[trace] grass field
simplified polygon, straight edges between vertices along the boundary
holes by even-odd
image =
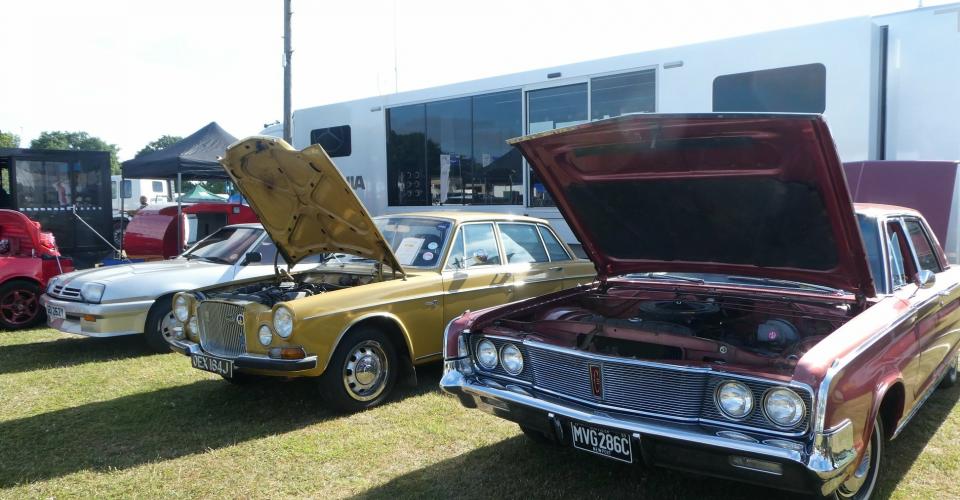
[[[439,367],[420,371],[418,387],[403,387],[391,403],[361,414],[341,416],[327,412],[312,383],[269,381],[241,388],[191,368],[188,358],[173,354],[150,354],[137,337],[100,340],[74,337],[43,329],[16,333],[0,332],[0,498],[53,497],[281,497],[446,498],[450,497],[741,498],[795,498],[777,491],[667,470],[627,466],[566,449],[538,446],[526,440],[514,425],[477,411],[467,410],[438,390]],[[887,446],[879,498],[960,498],[960,388],[936,393],[899,439]]]

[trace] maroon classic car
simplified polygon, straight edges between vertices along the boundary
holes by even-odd
[[[512,141],[535,169],[598,270],[598,282],[570,290],[463,315],[450,323],[445,334],[443,388],[464,404],[516,422],[533,439],[562,443],[615,460],[673,467],[796,491],[845,498],[868,498],[873,490],[886,439],[894,439],[937,386],[956,383],[960,311],[960,271],[949,265],[932,231],[918,211],[890,206],[852,204],[829,130],[819,115],[632,115],[529,136]]]

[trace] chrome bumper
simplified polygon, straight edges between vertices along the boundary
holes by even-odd
[[[48,317],[47,325],[62,332],[93,337],[110,337],[143,333],[147,315],[155,300],[149,300],[119,303],[95,304],[62,300],[43,294],[39,301],[42,307],[49,305],[64,308],[66,319],[56,319]],[[85,316],[92,316],[94,320],[84,319]]]
[[[274,359],[263,355],[249,354],[242,354],[234,358],[225,358],[233,361],[235,369],[244,370],[258,370],[284,372],[294,372],[310,370],[317,367],[317,355],[308,356],[302,359],[293,360],[287,359]],[[198,354],[220,358],[224,357],[205,352],[198,343],[187,340],[169,340],[172,351],[188,356]]]
[[[536,390],[460,373],[454,362],[446,361],[440,385],[444,391],[458,397],[462,404],[540,431],[569,446],[569,422],[574,421],[629,433],[644,462],[783,489],[805,493],[827,494],[833,491],[851,471],[855,453],[852,449],[852,424],[828,433],[816,435],[812,445],[806,442],[801,451],[763,443],[765,436],[741,432],[727,434],[738,438],[721,436],[724,429],[696,423],[676,423],[650,417],[615,415],[550,396],[535,394]],[[744,458],[777,465],[779,472],[752,468]]]

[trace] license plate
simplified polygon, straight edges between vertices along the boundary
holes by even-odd
[[[572,442],[575,448],[616,460],[632,463],[632,443],[628,433],[617,431],[571,422]]]
[[[58,306],[48,305],[46,307],[46,312],[48,317],[54,319],[65,319],[65,312],[64,308]]]
[[[194,354],[190,356],[193,368],[194,368],[218,374],[228,378],[232,378],[233,372],[233,361],[199,354]]]

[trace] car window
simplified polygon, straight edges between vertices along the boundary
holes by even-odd
[[[919,263],[921,269],[930,271],[936,273],[941,271],[938,259],[932,247],[920,222],[914,219],[906,219],[905,225],[916,252]]]
[[[563,246],[551,230],[543,226],[537,226],[546,246],[551,261],[563,261],[572,259],[566,251]]]
[[[866,216],[862,214],[857,214],[858,222],[868,261],[868,265],[877,291],[882,293],[885,281],[883,278],[884,269],[881,245],[882,241],[877,220]]]
[[[895,290],[905,285],[908,280],[906,273],[901,250],[899,235],[898,233],[891,233],[889,240],[890,266],[891,272],[892,288]]]
[[[278,257],[277,252],[277,248],[273,241],[268,236],[252,251],[259,252],[262,256],[260,264],[266,264],[273,265],[274,259]],[[281,255],[276,263],[279,265],[285,265],[285,261]]]
[[[227,227],[219,230],[202,240],[185,252],[183,256],[188,259],[197,259],[226,264],[234,264],[242,258],[250,247],[262,233],[261,229]]]
[[[482,266],[497,265],[501,262],[492,224],[469,224],[461,226],[453,243],[451,253],[448,259],[446,267],[452,269],[465,269]]]
[[[548,262],[549,258],[537,231],[536,227],[532,224],[511,224],[498,224],[501,235],[501,239],[506,257],[508,263],[531,263]]]

